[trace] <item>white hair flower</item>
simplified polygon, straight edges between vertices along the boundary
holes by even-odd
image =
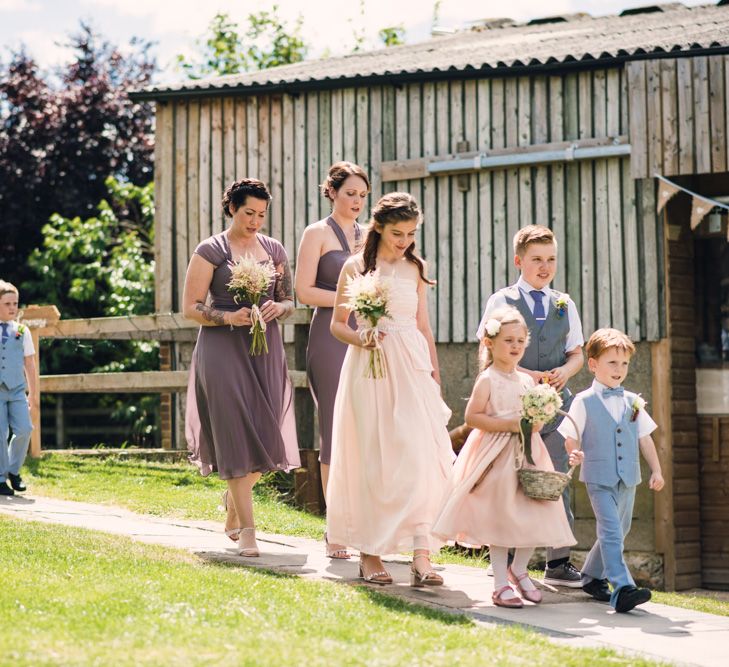
[[[485,329],[489,337],[493,337],[497,335],[500,331],[501,327],[501,323],[498,319],[491,318],[486,322]]]

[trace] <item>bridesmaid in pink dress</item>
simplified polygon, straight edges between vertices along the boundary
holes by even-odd
[[[444,581],[434,572],[428,556],[444,543],[433,535],[431,528],[451,473],[453,456],[446,424],[451,414],[441,397],[437,357],[428,318],[426,290],[431,283],[426,277],[425,263],[414,254],[415,235],[421,216],[413,197],[403,192],[385,195],[374,208],[372,223],[362,252],[346,261],[339,279],[331,329],[333,335],[349,346],[342,368],[334,409],[331,465],[327,497],[327,529],[330,540],[360,550],[360,576],[369,583],[386,584],[393,580],[382,564],[381,555],[413,550],[411,586],[438,586]],[[385,358],[386,376],[378,379],[366,377],[370,351],[366,337],[349,327],[347,309],[342,307],[348,277],[369,272],[378,268],[382,280],[388,287],[389,314],[378,323],[379,341]]]
[[[506,306],[495,311],[487,323],[483,343],[490,363],[478,378],[467,406],[465,415],[467,424],[473,428],[455,464],[451,484],[446,493],[443,507],[432,531],[444,540],[454,540],[466,546],[488,545],[494,573],[495,587],[492,599],[495,605],[505,607],[523,607],[522,597],[534,603],[541,602],[541,594],[527,575],[527,565],[535,547],[550,545],[559,547],[576,544],[562,502],[539,501],[527,497],[519,484],[515,466],[519,436],[521,396],[535,384],[531,377],[515,369],[525,352],[529,332],[522,316],[514,307]],[[551,460],[539,432],[541,425],[535,425],[531,443],[533,460],[537,469],[554,470]],[[515,548],[512,566],[507,567],[508,548]]]

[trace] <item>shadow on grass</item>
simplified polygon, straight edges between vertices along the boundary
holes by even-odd
[[[475,627],[474,621],[456,610],[452,612],[442,611],[375,590],[366,585],[354,585],[349,588],[356,596],[365,598],[388,612],[392,612],[413,615],[426,619],[439,622],[449,626]],[[273,580],[301,581],[300,575],[308,571],[297,564],[291,564],[291,556],[286,556],[286,565],[297,569],[296,573],[290,573],[258,567],[252,563],[248,563],[234,556],[227,556],[218,552],[198,552],[196,555],[204,560],[207,567],[224,569],[228,570],[241,568],[265,578]],[[333,585],[325,582],[307,582],[313,585]],[[334,585],[344,585],[344,581]]]
[[[353,586],[358,595],[365,597],[375,604],[389,611],[401,613],[414,614],[423,618],[440,622],[451,626],[474,627],[474,621],[461,613],[443,611],[402,599],[373,589],[365,585]]]

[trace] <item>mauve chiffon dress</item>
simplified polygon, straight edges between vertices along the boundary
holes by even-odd
[[[267,323],[266,337],[269,353],[250,357],[250,326],[201,326],[192,360],[186,407],[186,434],[191,461],[197,465],[204,476],[216,471],[222,479],[242,477],[249,473],[291,469],[300,466],[291,387],[280,328],[277,320]],[[250,303],[236,304],[227,288],[231,275],[232,257],[226,234],[221,232],[200,243],[194,252],[215,266],[209,292],[213,308],[223,311],[234,311]],[[276,266],[287,262],[287,255],[282,245],[275,239],[259,234],[258,240]],[[269,286],[268,299],[274,299],[275,281]]]
[[[341,369],[348,346],[335,338],[330,331],[333,307],[317,307],[311,319],[306,361],[310,389],[317,408],[320,437],[320,452],[319,459],[322,464],[330,465],[331,456],[332,426],[334,407]],[[315,284],[317,288],[335,292],[342,267],[351,254],[350,248],[345,234],[331,216],[325,221],[334,232],[341,245],[341,250],[330,250],[319,258]],[[359,241],[361,233],[360,227],[355,225],[355,240]],[[354,317],[350,319],[351,328],[356,328]]]

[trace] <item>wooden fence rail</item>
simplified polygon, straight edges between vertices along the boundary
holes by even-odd
[[[189,370],[174,370],[108,373],[87,373],[40,376],[40,339],[153,340],[164,342],[193,342],[200,325],[184,318],[181,313],[157,313],[153,315],[62,320],[55,306],[30,306],[23,312],[23,321],[30,329],[36,349],[37,384],[41,393],[163,393],[184,391],[188,384]],[[295,406],[299,439],[305,449],[313,447],[313,408],[304,367],[311,310],[299,307],[282,325],[294,327],[294,369],[289,372],[295,395]],[[40,411],[33,415],[34,429],[30,447],[31,455],[37,457],[41,452],[41,428]]]

